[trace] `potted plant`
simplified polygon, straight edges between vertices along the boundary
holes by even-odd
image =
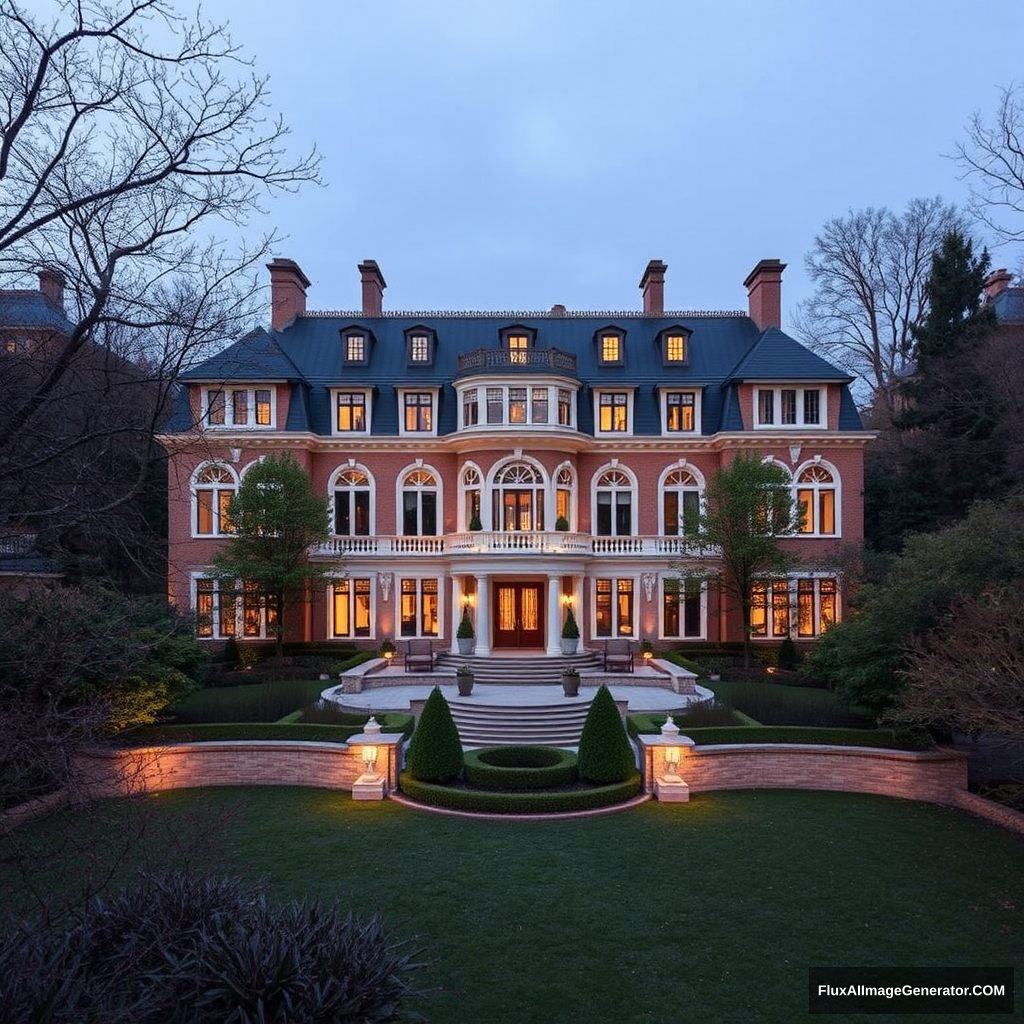
[[[571,606],[569,606],[561,634],[561,650],[563,655],[570,655],[576,653],[578,648],[580,635],[578,626]]]
[[[469,615],[468,608],[464,608],[463,615],[457,630],[456,637],[460,655],[468,655],[472,653],[474,644],[474,630]]]
[[[566,697],[573,697],[578,696],[580,677],[578,670],[573,666],[568,666],[562,669],[561,678],[563,692]]]
[[[459,696],[467,696],[471,695],[474,683],[473,669],[470,666],[464,665],[458,668],[456,672],[456,680]]]
[[[479,515],[474,514],[471,518],[468,525],[469,531],[478,531],[482,530],[482,524]]]
[[[652,642],[648,639],[644,639],[641,643],[641,654],[645,664],[649,663],[653,658],[653,649]]]
[[[380,648],[381,654],[388,663],[390,664],[394,657],[396,650],[394,642],[389,638],[385,638],[382,642]]]
[[[560,514],[555,521],[555,530],[561,532],[565,532],[569,530],[569,523],[566,517]]]

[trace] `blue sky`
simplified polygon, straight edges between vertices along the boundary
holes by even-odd
[[[673,309],[746,309],[744,278],[760,258],[778,257],[789,265],[783,280],[784,326],[797,302],[811,293],[802,263],[823,223],[852,209],[904,206],[911,198],[939,195],[961,204],[967,195],[952,155],[974,110],[993,115],[1001,88],[1024,78],[1024,42],[1019,5],[981,6],[961,0],[540,0],[274,0],[205,0],[204,14],[228,22],[234,38],[270,79],[273,103],[290,125],[296,151],[315,142],[323,155],[324,186],[274,200],[268,214],[284,239],[274,254],[296,259],[312,282],[308,305],[314,309],[355,308],[359,302],[358,261],[374,257],[386,277],[385,309],[590,309],[639,309],[638,281],[649,258],[667,262],[666,306]],[[1017,267],[1021,253],[995,250],[994,265]]]

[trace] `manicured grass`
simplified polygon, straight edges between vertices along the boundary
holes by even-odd
[[[42,855],[87,829],[111,843],[147,823],[139,850],[265,879],[273,893],[284,898],[312,892],[366,912],[380,910],[401,936],[415,937],[433,961],[419,979],[431,992],[420,1007],[435,1024],[640,1024],[814,1021],[807,1013],[808,965],[907,965],[1018,964],[1024,960],[1024,839],[951,809],[864,795],[786,791],[702,793],[686,806],[651,803],[615,815],[560,821],[494,821],[437,816],[391,803],[354,803],[347,794],[316,790],[238,788],[166,793],[132,801],[110,802],[19,830],[18,841],[33,839]],[[65,848],[58,861],[73,879],[102,870],[103,857],[87,860]],[[0,905],[17,903],[25,887],[0,861]],[[842,1020],[869,1024],[874,1018],[850,1015]]]
[[[171,710],[177,723],[245,722],[274,722],[317,700],[323,691],[332,685],[331,681],[312,680],[284,680],[226,687],[208,688],[192,692]]]
[[[701,684],[712,690],[718,699],[765,725],[790,725],[836,727],[873,728],[874,723],[869,716],[855,713],[839,706],[832,691],[803,686],[790,686],[759,680],[729,680],[713,681],[701,680]]]

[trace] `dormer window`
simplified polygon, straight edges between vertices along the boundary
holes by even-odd
[[[602,366],[618,366],[624,364],[624,332],[616,330],[605,330],[597,333],[596,337],[598,364]]]
[[[535,344],[535,331],[519,326],[514,326],[501,330],[501,346],[509,352],[509,362],[513,365],[525,365],[528,361],[528,352]]]
[[[663,361],[664,365],[669,366],[685,365],[688,361],[688,349],[690,332],[680,327],[673,327],[662,332],[660,336]]]
[[[370,338],[367,332],[361,329],[352,329],[342,332],[343,359],[345,364],[364,366],[369,362]]]
[[[820,426],[825,422],[823,389],[815,387],[802,388],[792,387],[765,387],[756,389],[755,396],[756,427],[787,427]]]
[[[206,388],[202,394],[202,413],[204,426],[211,428],[273,428],[275,424],[275,388]]]
[[[429,366],[433,364],[436,337],[433,331],[422,327],[416,327],[406,331],[407,357],[408,366]]]

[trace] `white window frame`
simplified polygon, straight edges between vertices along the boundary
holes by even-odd
[[[635,386],[612,386],[607,387],[594,388],[593,395],[594,435],[599,437],[620,438],[632,436],[634,428],[634,408]],[[601,397],[609,395],[626,395],[626,427],[625,431],[611,430],[602,430],[600,424]]]
[[[401,470],[396,477],[396,534],[403,536],[417,536],[421,537],[438,536],[444,534],[443,513],[443,476],[433,467],[425,464],[421,464],[408,466]],[[412,534],[404,534],[404,501],[405,493],[417,493],[417,532]],[[435,511],[436,525],[435,533],[429,534],[423,532],[423,516],[422,497],[423,493],[434,493],[436,505]],[[430,475],[433,482],[429,484],[419,481],[410,482],[410,477],[418,474]]]
[[[772,430],[825,430],[828,424],[827,387],[823,384],[777,384],[765,385],[755,384],[753,388],[753,421],[755,429]],[[819,414],[817,423],[804,423],[804,394],[809,391],[817,391],[819,398]],[[783,391],[794,391],[796,395],[796,422],[788,424],[781,423]],[[762,392],[771,392],[773,396],[773,422],[762,422]]]
[[[805,640],[815,639],[821,635],[820,621],[821,613],[821,585],[824,580],[834,584],[835,622],[841,621],[841,581],[838,573],[821,572],[795,574],[790,576],[754,581],[767,585],[767,616],[765,634],[761,635],[751,632],[751,640],[756,643],[778,643],[786,637]],[[799,586],[801,581],[813,580],[813,632],[809,634],[799,634]],[[774,632],[774,598],[780,585],[786,585],[788,620],[788,632],[784,634]]]
[[[232,495],[237,494],[239,483],[238,475],[232,467],[219,462],[205,462],[197,466],[192,475],[190,483],[190,527],[191,537],[197,539],[208,539],[234,535],[232,531],[222,528],[222,521],[219,497],[221,491],[231,491]],[[197,492],[211,490],[214,496],[211,509],[213,524],[213,530],[207,534],[198,530],[199,497]],[[210,469],[224,472],[230,477],[230,481],[212,481],[208,483],[200,481],[200,477]]]
[[[362,640],[375,638],[376,623],[377,621],[374,578],[372,574],[368,576],[354,574],[341,579],[334,580],[327,588],[328,635],[331,639]],[[356,632],[355,618],[356,602],[356,583],[368,583],[369,600],[368,605],[369,622],[366,634]],[[348,630],[344,632],[336,631],[335,600],[337,587],[349,587],[349,613]]]
[[[268,612],[265,601],[261,601],[259,608],[259,633],[245,634],[245,602],[244,595],[238,594],[232,599],[235,604],[233,619],[234,623],[234,632],[222,632],[221,627],[222,617],[221,613],[222,599],[220,584],[203,573],[199,572],[191,575],[190,587],[192,608],[197,617],[196,638],[202,641],[223,640],[232,637],[241,642],[267,639],[272,634],[268,634]],[[199,633],[199,583],[205,580],[213,582],[211,616],[211,632],[207,635]]]
[[[676,385],[670,386],[666,385],[659,387],[659,401],[661,421],[661,436],[668,438],[677,438],[685,436],[695,436],[701,434],[702,424],[702,405],[703,389]],[[693,405],[694,425],[691,430],[670,430],[669,425],[668,409],[669,405],[668,399],[670,394],[688,394],[693,396]]]
[[[333,472],[328,482],[328,495],[331,536],[350,538],[372,536],[376,535],[376,485],[374,477],[363,464],[354,463],[340,466]],[[364,489],[369,491],[369,525],[367,533],[338,533],[335,520],[337,507],[335,492],[342,490],[352,493]],[[366,478],[366,487],[347,484],[339,486],[340,479],[345,475],[353,472],[362,473]],[[354,506],[350,505],[350,520],[354,518]]]
[[[434,437],[438,436],[438,386],[409,386],[396,389],[398,399],[399,435],[412,438]],[[430,395],[430,413],[431,427],[427,430],[409,430],[406,426],[406,398],[411,395]]]
[[[591,579],[591,635],[596,642],[608,639],[620,638],[639,639],[639,627],[641,596],[641,583],[638,577],[628,572],[618,572],[611,569],[607,574],[603,573]],[[602,579],[610,579],[613,585],[611,598],[612,630],[610,634],[599,634],[597,617],[598,607],[598,582]],[[621,581],[630,581],[632,585],[632,603],[631,607],[632,619],[626,632],[622,632],[622,623],[619,617],[619,585]]]
[[[620,465],[617,460],[599,468],[594,474],[591,480],[591,536],[608,536],[612,537],[635,536],[638,524],[638,482],[634,473],[626,467]],[[630,530],[620,535],[616,530],[616,519],[615,510],[617,506],[614,495],[628,488],[630,495]],[[598,534],[598,493],[605,490],[611,491],[613,498],[611,505],[611,532],[607,534]],[[600,482],[608,473],[621,473],[625,479],[625,484],[615,483],[600,487]]]
[[[803,489],[812,491],[810,529],[799,530],[793,535],[800,538],[823,537],[832,539],[842,537],[842,522],[841,511],[842,505],[841,476],[835,465],[819,457],[800,465],[793,474],[793,499],[799,502],[799,494]],[[832,532],[822,532],[819,514],[820,506],[819,496],[822,491],[831,491],[833,495],[833,516],[835,528]],[[800,483],[800,476],[806,471],[818,468],[829,473],[832,478],[832,482],[820,482]]]
[[[201,397],[201,422],[204,430],[249,430],[264,431],[276,429],[277,407],[277,389],[275,384],[260,384],[243,386],[223,385],[207,385],[202,388]],[[269,407],[270,415],[270,422],[266,424],[256,424],[256,392],[267,391],[270,395]],[[209,419],[211,398],[218,393],[222,394],[224,402],[224,423],[211,423]],[[235,424],[234,420],[235,394],[243,392],[246,396],[247,422]]]
[[[332,435],[340,437],[359,437],[368,436],[371,432],[373,388],[360,387],[340,387],[331,389]],[[362,395],[364,403],[364,428],[360,430],[341,430],[338,425],[338,401],[341,394]]]
[[[444,627],[445,619],[443,578],[431,574],[397,573],[395,580],[395,637],[397,641],[418,638],[440,640],[444,638]],[[423,582],[432,581],[436,587],[436,631],[432,633],[424,632],[422,628],[423,620]],[[403,614],[404,592],[403,585],[405,581],[415,582],[415,632],[409,633],[403,632]]]
[[[688,582],[685,578],[676,577],[660,576],[658,582],[658,595],[659,637],[666,642],[677,641],[703,640],[707,638],[707,600],[708,588],[706,584],[700,584],[699,601],[699,628],[697,633],[688,634],[684,631],[678,634],[670,634],[666,632],[665,617],[665,601],[668,583],[674,582],[678,584],[680,594],[684,592]],[[685,621],[685,615],[681,602],[680,607],[680,620],[681,626]]]
[[[704,496],[706,484],[703,474],[695,467],[688,464],[675,464],[666,468],[659,477],[658,486],[658,520],[659,536],[665,537],[674,536],[683,536],[682,524],[676,524],[677,528],[675,533],[668,533],[665,517],[665,496],[667,491],[674,491],[678,493],[689,492],[697,494],[697,499],[700,509],[704,507]],[[694,481],[694,485],[676,485],[668,486],[668,479],[676,473],[688,473]],[[682,501],[679,508],[682,510]]]

